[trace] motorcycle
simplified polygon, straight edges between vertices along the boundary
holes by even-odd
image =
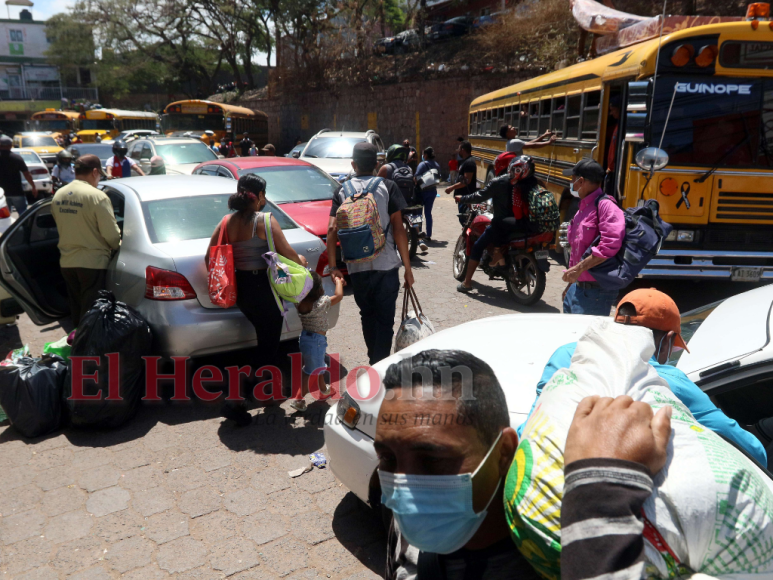
[[[491,246],[485,250],[479,266],[490,280],[497,279],[505,280],[508,290],[515,301],[523,305],[535,304],[543,295],[546,285],[546,274],[549,270],[549,248],[554,240],[554,232],[527,234],[518,233],[511,235],[504,252],[505,265],[490,266]],[[467,213],[459,214],[460,221],[463,221],[463,228],[455,247],[453,257],[453,274],[455,279],[461,281],[465,279],[470,253],[475,242],[490,224],[493,217],[486,204],[473,204]]]
[[[420,241],[419,236],[423,227],[423,205],[414,205],[404,209],[402,213],[402,219],[408,240],[409,246],[409,254],[412,259],[417,253]]]

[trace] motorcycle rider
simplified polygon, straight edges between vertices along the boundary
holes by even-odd
[[[381,167],[378,172],[378,176],[395,182],[402,192],[408,207],[416,205],[415,190],[414,172],[408,163],[410,158],[410,147],[404,144],[394,144],[387,150],[386,160],[386,164]],[[423,241],[419,241],[419,248],[422,252],[426,252],[429,248]]]
[[[459,292],[467,293],[472,290],[471,281],[486,248],[491,244],[495,245],[495,250],[491,258],[491,266],[501,265],[503,258],[502,249],[496,246],[506,243],[508,235],[519,232],[528,233],[533,231],[529,221],[528,194],[535,187],[541,185],[534,174],[534,163],[531,157],[523,155],[514,159],[510,164],[507,173],[490,181],[486,187],[472,194],[454,197],[458,204],[477,204],[492,199],[493,218],[491,223],[474,244],[469,257],[465,280],[456,287]]]
[[[128,150],[126,143],[122,140],[116,140],[112,146],[113,156],[108,159],[106,163],[107,174],[109,179],[128,177],[132,177],[132,169],[142,176],[146,175],[134,159],[126,157]]]
[[[52,170],[51,174],[54,185],[56,189],[72,182],[75,178],[74,168],[72,164],[73,160],[73,156],[69,150],[62,150],[57,153],[57,163]]]

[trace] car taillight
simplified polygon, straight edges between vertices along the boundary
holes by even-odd
[[[33,175],[47,175],[49,174],[47,169],[43,168],[32,168],[29,172]]]
[[[196,294],[186,277],[176,272],[149,266],[146,269],[146,281],[145,298],[152,300],[183,300],[196,298]]]
[[[329,260],[327,253],[327,249],[320,255],[316,268],[316,271],[320,276],[325,277],[330,276]]]
[[[447,30],[453,30],[453,25],[448,25],[444,26],[444,29]]]
[[[11,214],[9,207],[5,204],[4,206],[0,208],[0,219],[4,218],[8,218],[12,215]]]

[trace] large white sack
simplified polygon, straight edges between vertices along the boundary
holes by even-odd
[[[526,426],[507,480],[505,499],[506,509],[513,537],[525,557],[547,578],[560,578],[560,513],[563,490],[563,452],[567,434],[577,405],[585,396],[596,395],[614,397],[627,394],[635,400],[649,403],[655,411],[665,405],[673,406],[672,433],[666,465],[654,479],[655,490],[644,506],[646,516],[658,530],[681,563],[695,571],[722,578],[745,578],[762,575],[773,578],[773,484],[755,464],[713,432],[701,426],[648,362],[655,351],[652,333],[649,329],[617,324],[610,319],[599,321],[590,326],[578,343],[570,368],[560,370],[545,387],[532,416]],[[666,578],[673,576],[674,566],[645,540],[648,573]]]

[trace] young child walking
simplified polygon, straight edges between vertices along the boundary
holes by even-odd
[[[298,304],[297,309],[303,329],[299,338],[299,344],[302,357],[302,389],[299,398],[293,400],[289,405],[296,410],[302,412],[308,408],[304,398],[305,394],[309,393],[309,379],[318,370],[317,385],[321,395],[320,400],[324,400],[333,394],[331,386],[327,385],[325,378],[326,373],[319,370],[328,367],[325,361],[327,342],[326,333],[328,329],[328,312],[331,306],[342,301],[344,281],[340,278],[335,280],[336,287],[334,296],[330,297],[325,294],[322,284],[322,278],[317,272],[312,272],[313,286],[308,295]]]

